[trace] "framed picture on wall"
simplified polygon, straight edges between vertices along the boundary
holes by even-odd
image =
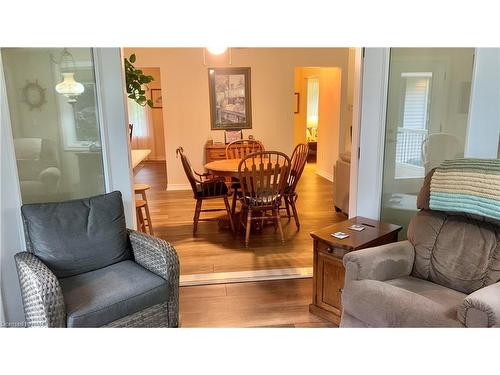
[[[224,133],[225,143],[228,144],[235,141],[244,139],[243,138],[243,134],[242,130],[225,130]]]
[[[151,108],[162,108],[162,96],[161,89],[151,89],[151,99],[153,103],[153,107]]]
[[[297,114],[299,113],[300,98],[300,94],[299,92],[295,92],[294,95],[294,113]]]
[[[211,123],[211,130],[246,129],[252,128],[251,115],[251,99],[250,70],[249,66],[241,68],[209,68],[209,88]]]

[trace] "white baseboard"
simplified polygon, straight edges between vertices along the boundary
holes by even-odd
[[[312,267],[304,267],[300,268],[272,269],[264,270],[233,272],[211,273],[188,275],[180,275],[180,286],[208,285],[212,284],[248,282],[272,280],[291,279],[308,278],[312,277],[313,270]]]
[[[330,182],[334,182],[334,179],[333,174],[327,172],[319,169],[316,169],[315,173],[324,178],[330,181]]]
[[[176,191],[187,190],[191,190],[191,185],[189,184],[167,184],[167,191]]]

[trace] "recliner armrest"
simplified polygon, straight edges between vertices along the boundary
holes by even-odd
[[[66,327],[66,314],[64,301],[61,287],[57,278],[47,266],[38,258],[34,254],[27,252],[23,252],[15,254],[15,259],[21,290],[26,322],[27,327]]]
[[[380,246],[354,251],[349,253],[344,256],[343,261],[346,271],[345,278],[346,282],[353,280],[369,279],[383,281],[405,276],[409,276],[412,270],[415,256],[415,251],[413,245],[408,241],[401,241]]]
[[[500,327],[500,282],[496,283],[480,289],[467,296],[457,310],[457,317],[466,327]]]

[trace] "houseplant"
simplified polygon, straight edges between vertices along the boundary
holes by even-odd
[[[142,70],[135,68],[133,64],[136,60],[135,54],[131,54],[129,58],[124,59],[125,72],[126,84],[126,90],[129,98],[133,100],[138,104],[142,106],[146,106],[153,107],[153,101],[146,98],[145,93],[143,86],[153,81],[155,79],[150,75],[145,75]]]

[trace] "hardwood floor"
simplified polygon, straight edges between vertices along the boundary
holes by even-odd
[[[312,279],[294,279],[290,280],[267,281],[182,287],[180,289],[180,327],[276,327],[291,328],[336,327],[331,323],[308,312],[308,306],[312,300]]]
[[[244,235],[240,234],[234,238],[230,230],[219,228],[217,222],[199,222],[197,236],[192,236],[192,222],[195,204],[191,191],[166,191],[166,170],[164,162],[145,162],[136,175],[135,182],[149,184],[152,188],[147,192],[155,235],[168,241],[174,245],[179,255],[182,275],[205,273],[257,270],[283,268],[312,267],[312,241],[308,232],[347,218],[343,214],[335,213],[333,206],[333,184],[314,173],[315,164],[307,164],[297,188],[298,196],[297,207],[301,223],[301,229],[297,231],[293,220],[281,219],[286,241],[285,245],[281,245],[279,233],[275,233],[272,225],[266,226],[261,233],[252,233],[249,248],[244,247]],[[223,201],[209,201],[204,208],[215,207],[223,207]],[[205,213],[206,217],[223,215],[223,213]]]

